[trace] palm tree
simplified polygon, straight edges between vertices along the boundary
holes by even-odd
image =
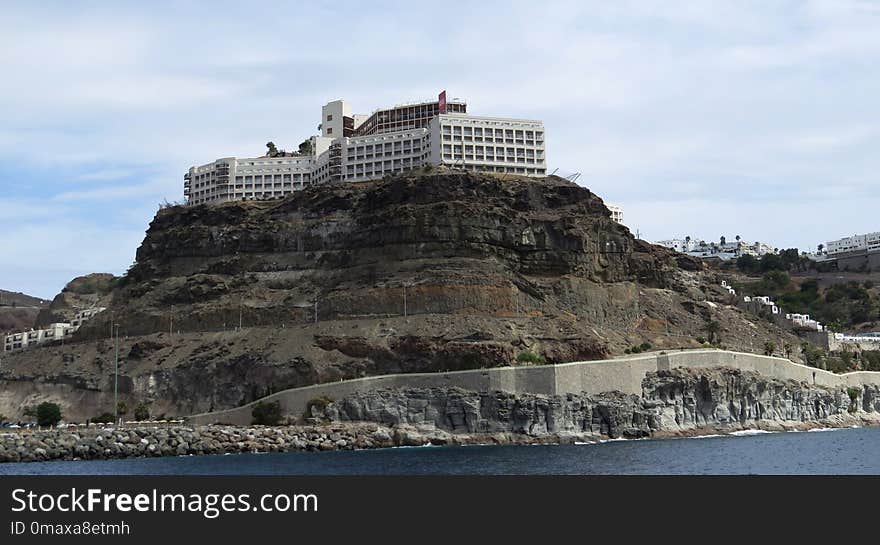
[[[722,235],[720,238],[720,242],[722,246],[725,245],[726,241],[726,237]]]
[[[817,247],[818,253],[819,254],[821,255],[825,245],[820,243]]]
[[[268,150],[267,152],[267,156],[271,157],[275,157],[278,153],[278,151],[274,142],[270,141],[266,143],[266,146]]]
[[[735,238],[737,242],[741,241],[741,237],[740,235],[736,235]]]

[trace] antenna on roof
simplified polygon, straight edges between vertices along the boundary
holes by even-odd
[[[576,182],[576,181],[580,176],[581,178],[581,172],[577,172],[566,177],[566,179],[572,182]]]

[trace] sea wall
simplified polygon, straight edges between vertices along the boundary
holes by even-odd
[[[831,388],[862,387],[866,385],[880,385],[880,372],[855,372],[840,375],[795,363],[781,358],[718,350],[689,350],[672,352],[660,352],[606,360],[539,366],[522,366],[435,373],[415,373],[378,376],[285,390],[266,397],[261,401],[278,401],[284,413],[293,417],[303,416],[310,401],[319,398],[339,400],[357,393],[381,389],[422,388],[456,388],[478,392],[500,391],[515,394],[560,395],[573,394],[597,394],[616,391],[625,394],[642,395],[642,382],[648,373],[676,369],[703,369],[724,367],[755,372],[766,377],[794,381]],[[217,424],[250,425],[253,402],[238,408],[189,416],[188,420],[192,425]]]

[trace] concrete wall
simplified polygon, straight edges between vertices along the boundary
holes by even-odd
[[[647,372],[680,368],[698,369],[725,366],[754,371],[766,376],[818,384],[827,387],[851,386],[858,387],[864,384],[880,385],[880,372],[854,372],[840,375],[795,363],[785,359],[752,354],[715,350],[689,350],[675,352],[655,353],[605,360],[542,366],[510,367],[449,372],[388,375],[322,384],[282,391],[267,397],[262,401],[279,401],[285,414],[301,416],[310,400],[324,396],[337,400],[359,391],[387,388],[459,387],[467,390],[484,391],[500,390],[515,393],[529,393],[551,395],[586,392],[591,395],[615,390],[630,394],[642,394],[641,384]],[[195,415],[188,418],[194,424],[224,423],[243,425],[251,424],[252,403],[235,409]]]

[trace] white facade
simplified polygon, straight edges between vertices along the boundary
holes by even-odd
[[[309,185],[343,181],[364,181],[429,165],[441,165],[475,171],[533,176],[546,176],[545,137],[541,121],[474,116],[466,113],[466,103],[457,99],[440,101],[407,104],[365,115],[352,114],[349,106],[341,99],[322,106],[321,135],[311,137],[312,153],[308,155],[248,158],[226,157],[198,167],[191,167],[184,177],[184,194],[189,204],[280,198]]]
[[[871,252],[880,251],[880,232],[873,232],[862,235],[857,235],[827,242],[826,246],[826,250],[829,255],[839,254],[851,252]]]
[[[724,244],[717,242],[708,242],[694,238],[686,238],[684,239],[672,239],[657,241],[656,244],[696,257],[712,257],[724,260],[734,259],[744,255],[760,256],[774,252],[774,248],[766,243],[758,242],[751,243],[741,240],[725,240]]]
[[[55,340],[60,340],[74,332],[70,323],[52,323],[47,328],[14,333],[5,336],[4,343],[4,351],[9,352],[16,350],[24,349],[31,346]]]
[[[184,194],[189,204],[272,198],[280,197],[311,184],[311,172],[314,161],[311,156],[292,156],[294,157],[225,158],[197,167],[192,167],[184,177]]]
[[[546,176],[545,141],[543,124],[539,121],[470,116],[466,114],[441,114],[432,119],[429,125],[430,155],[429,162],[433,165],[444,165],[476,171],[514,174],[530,176]]]
[[[618,205],[607,203],[606,202],[606,206],[611,213],[611,219],[617,223],[622,224],[624,223],[623,218],[623,208]]]
[[[78,329],[84,322],[88,320],[96,314],[105,310],[104,306],[77,312],[72,323],[52,323],[48,327],[36,330],[32,329],[28,331],[13,333],[5,336],[3,346],[3,351],[8,352],[24,349],[28,347],[49,342],[62,340],[70,335]]]

